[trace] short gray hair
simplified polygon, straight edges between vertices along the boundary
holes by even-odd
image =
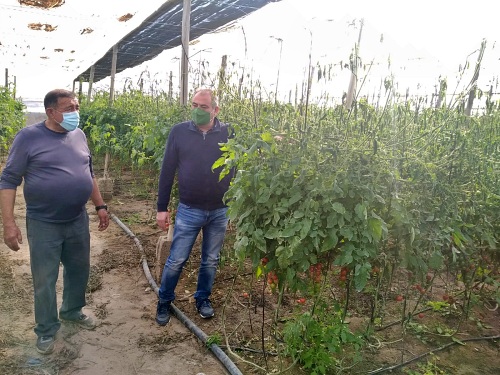
[[[209,94],[211,98],[211,104],[213,108],[217,107],[218,105],[218,101],[217,96],[214,90],[207,88],[200,88],[194,91],[193,98],[197,93]]]

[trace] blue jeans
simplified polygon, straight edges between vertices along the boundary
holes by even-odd
[[[90,244],[89,221],[88,215],[85,211],[78,219],[67,223],[52,223],[26,218],[27,235],[30,253],[30,260],[34,291],[35,320],[36,324],[34,330],[37,336],[53,336],[60,329],[60,322],[58,318],[56,288],[56,283],[58,279],[60,262],[63,266],[63,290],[62,303],[58,314],[61,318],[70,320],[75,319],[80,315],[82,307],[86,305],[85,293],[90,271]]]
[[[159,295],[160,302],[174,301],[175,297],[175,290],[184,265],[189,257],[198,234],[202,230],[203,235],[201,261],[198,276],[197,290],[194,296],[196,300],[202,300],[206,299],[210,296],[219,260],[220,251],[222,247],[226,231],[228,221],[227,212],[227,207],[209,211],[193,208],[182,203],[180,203],[176,214],[174,232],[169,256],[166,262],[163,270]]]

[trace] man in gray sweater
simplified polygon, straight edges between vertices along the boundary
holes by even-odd
[[[92,161],[85,134],[79,127],[79,103],[73,92],[57,88],[45,95],[44,104],[47,117],[45,121],[24,128],[18,132],[11,146],[7,162],[0,177],[0,206],[2,215],[4,243],[13,251],[18,251],[23,240],[14,216],[14,208],[17,187],[24,181],[23,191],[26,204],[26,224],[34,291],[35,319],[36,325],[34,330],[38,337],[36,346],[39,353],[48,354],[53,351],[56,332],[61,328],[59,318],[69,321],[87,329],[96,328],[93,319],[82,312],[82,308],[86,305],[85,294],[90,268],[90,242],[89,219],[86,208],[89,197],[96,207],[99,220],[99,230],[105,230],[109,224],[107,209],[99,190],[92,168]],[[64,267],[63,279],[64,285],[62,303],[58,313],[57,309],[56,288],[60,262]]]

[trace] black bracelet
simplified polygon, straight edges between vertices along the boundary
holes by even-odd
[[[106,211],[108,210],[108,206],[105,204],[103,205],[97,206],[95,207],[96,211],[99,211],[101,209],[105,209]]]

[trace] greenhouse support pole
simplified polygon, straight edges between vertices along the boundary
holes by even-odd
[[[90,69],[90,75],[88,84],[87,103],[90,103],[92,90],[93,83],[94,79],[95,69],[95,65],[92,65]]]
[[[361,19],[360,24],[360,29],[357,43],[355,45],[353,60],[351,62],[351,76],[348,90],[346,100],[345,108],[350,111],[355,95],[357,86],[358,74],[358,65],[359,51],[364,23],[364,19]]]
[[[182,49],[181,52],[181,91],[180,95],[181,105],[187,105],[188,99],[188,67],[189,51],[190,29],[191,0],[184,0],[183,3],[182,31],[181,42]]]
[[[109,104],[111,107],[114,101],[114,95],[115,77],[116,73],[117,57],[118,47],[116,43],[113,47],[113,51],[111,69],[111,76],[110,89]]]

